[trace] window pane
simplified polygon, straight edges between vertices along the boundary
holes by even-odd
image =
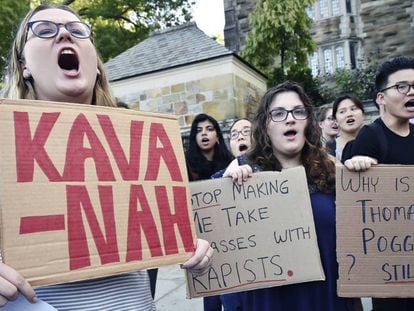
[[[314,5],[311,5],[306,8],[306,12],[310,19],[311,18],[312,20],[316,20],[315,11],[315,9]]]
[[[320,14],[321,18],[325,18],[329,17],[329,13],[328,0],[319,0],[319,4]]]
[[[344,68],[345,66],[344,55],[344,51],[343,47],[336,47],[335,49],[336,67],[339,68]]]
[[[311,71],[312,72],[312,76],[316,77],[319,73],[318,71],[319,67],[318,60],[318,56],[316,52],[314,52],[314,53],[310,55],[309,59]]]
[[[333,72],[332,55],[331,49],[325,49],[324,52],[324,64],[325,74],[332,74]]]
[[[341,11],[340,7],[340,3],[339,0],[331,0],[332,10],[332,15],[335,16],[340,15]]]

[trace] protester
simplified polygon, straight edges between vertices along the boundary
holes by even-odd
[[[187,167],[189,179],[191,181],[210,179],[212,174],[226,167],[233,158],[227,148],[220,128],[218,122],[211,116],[202,113],[196,116],[192,123],[189,140],[189,146],[186,155]],[[220,296],[212,296],[203,298],[204,311],[221,311],[222,307],[220,299]]]
[[[241,160],[251,146],[251,121],[247,119],[239,119],[234,122],[230,128],[230,148],[233,155],[235,157],[239,160]],[[223,176],[225,169],[222,169],[211,176],[212,179],[224,177]]]
[[[339,136],[335,141],[335,143],[330,148],[336,150],[334,154],[338,160],[341,160],[343,150],[348,142],[354,139],[363,125],[364,119],[364,115],[365,111],[362,103],[359,99],[352,95],[348,94],[345,94],[340,96],[334,101],[332,114],[336,121],[340,131]]]
[[[186,154],[187,168],[190,181],[210,179],[212,174],[226,167],[233,158],[226,146],[221,130],[217,121],[212,117],[206,114],[200,114],[195,117],[192,123],[189,140],[189,146]]]
[[[328,153],[335,156],[335,150],[330,148],[334,142],[339,132],[338,126],[336,121],[333,115],[333,111],[332,107],[324,106],[319,109],[318,114],[318,122],[320,129],[321,127],[322,134],[321,136],[323,145],[327,148]]]
[[[376,76],[375,84],[376,96],[376,104],[380,106],[381,110],[380,117],[374,121],[372,125],[364,126],[352,144],[351,148],[347,148],[343,156],[344,163],[347,168],[354,171],[364,171],[377,163],[384,164],[393,164],[414,165],[414,125],[409,122],[410,118],[414,118],[414,58],[403,56],[397,56],[386,61],[380,66]],[[372,298],[374,311],[393,310],[403,311],[414,310],[414,299],[400,299],[394,298],[388,299]]]
[[[271,88],[267,91],[261,100],[258,110],[253,122],[253,144],[251,150],[247,155],[247,164],[237,166],[237,161],[231,162],[232,169],[226,172],[224,176],[231,176],[234,182],[241,183],[247,180],[251,176],[253,171],[278,171],[299,166],[304,166],[307,176],[311,202],[322,265],[326,276],[326,280],[309,282],[269,288],[259,289],[227,295],[232,297],[232,303],[225,306],[225,310],[259,310],[263,311],[278,310],[336,311],[347,310],[355,310],[359,299],[341,298],[336,295],[336,284],[338,276],[338,266],[336,260],[335,205],[335,165],[323,148],[320,135],[321,131],[312,113],[310,100],[298,84],[288,81]]]
[[[230,147],[232,155],[235,157],[241,156],[247,152],[251,145],[251,129],[252,123],[247,119],[239,119],[234,122],[230,128]]]
[[[115,100],[110,93],[109,86],[101,61],[97,55],[90,28],[82,22],[74,11],[66,6],[55,6],[43,4],[31,10],[22,21],[14,41],[5,78],[4,97],[14,99],[26,99],[75,103],[116,107]],[[26,280],[10,266],[0,263],[0,305],[4,305],[10,300],[14,299],[19,292],[32,302],[38,297],[60,310],[153,310],[154,304],[151,295],[146,271],[127,273],[103,278],[38,288],[34,291]],[[213,251],[208,242],[198,239],[195,254],[183,266],[198,275],[204,273],[209,268]]]

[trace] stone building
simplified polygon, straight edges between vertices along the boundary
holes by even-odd
[[[167,113],[177,115],[185,137],[195,116],[200,113],[210,114],[220,122],[224,131],[234,119],[251,116],[260,98],[266,89],[266,77],[236,54],[218,43],[203,32],[193,22],[163,31],[153,33],[148,38],[109,61],[105,65],[114,95],[131,108],[143,111]]]
[[[380,61],[389,56],[399,54],[414,55],[414,1],[410,0],[316,0],[314,5],[308,8],[307,13],[314,21],[311,31],[318,48],[309,58],[309,65],[314,75],[321,75],[333,73],[337,68],[355,68],[374,60]],[[254,8],[256,0],[224,0],[225,20],[224,34],[226,47],[238,54],[246,46],[246,39],[249,28],[248,15]]]

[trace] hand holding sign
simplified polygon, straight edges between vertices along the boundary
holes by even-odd
[[[212,266],[207,273],[201,276],[186,274],[190,297],[205,296],[223,293],[323,279],[324,275],[320,263],[315,231],[304,169],[300,167],[279,172],[264,172],[255,174],[240,186],[229,178],[224,178],[190,183],[192,191],[192,202],[197,235],[209,241],[215,252]]]

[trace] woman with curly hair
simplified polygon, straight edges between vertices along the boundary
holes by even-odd
[[[313,113],[310,101],[300,85],[293,82],[288,81],[269,89],[262,98],[256,115],[253,122],[253,145],[246,158],[246,164],[240,165],[233,161],[230,167],[224,175],[232,177],[234,182],[243,183],[255,171],[278,171],[299,166],[304,166],[306,172],[319,249],[326,280],[309,282],[284,286],[260,289],[232,294],[231,304],[227,305],[224,299],[225,310],[316,310],[332,311],[353,310],[358,306],[358,300],[337,297],[336,291],[336,281],[338,277],[338,268],[336,260],[335,203],[335,169],[334,160],[330,158],[324,149],[320,138],[321,132]]]

